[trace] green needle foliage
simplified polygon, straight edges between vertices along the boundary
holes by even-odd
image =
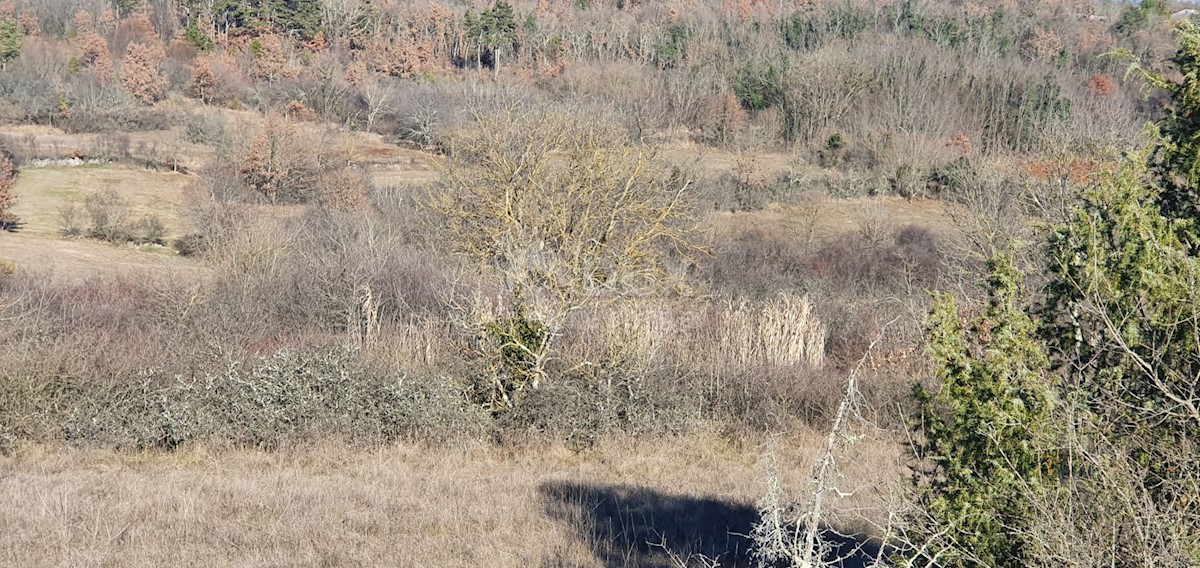
[[[9,17],[5,18],[0,18],[0,69],[4,69],[7,65],[9,61],[16,59],[20,54],[23,40],[23,35],[20,27],[14,18]]]
[[[1053,230],[1050,239],[1050,281],[1044,318],[1046,336],[1066,383],[1082,397],[1101,430],[1100,434],[1128,454],[1142,479],[1137,480],[1159,510],[1181,512],[1175,523],[1194,544],[1200,536],[1200,521],[1195,510],[1200,501],[1200,383],[1200,231],[1197,225],[1200,199],[1200,32],[1186,24],[1178,30],[1180,46],[1174,61],[1183,79],[1176,83],[1146,71],[1151,84],[1167,89],[1173,100],[1148,152],[1133,155],[1121,172],[1085,195],[1073,220]]]
[[[1006,255],[991,261],[990,300],[983,314],[967,324],[961,318],[953,300],[945,295],[937,297],[929,331],[930,353],[936,365],[940,388],[935,394],[918,386],[915,393],[923,408],[916,428],[924,435],[916,453],[924,465],[916,474],[919,512],[913,541],[927,544],[910,552],[905,565],[970,566],[1026,566],[1030,555],[1030,544],[1020,536],[1032,521],[1028,499],[1055,470],[1054,453],[1046,450],[1054,398],[1047,380],[1047,357],[1035,337],[1035,324],[1020,308],[1021,276]]]

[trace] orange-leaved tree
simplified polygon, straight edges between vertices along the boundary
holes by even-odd
[[[20,219],[11,211],[17,201],[14,189],[17,172],[11,156],[6,150],[0,147],[0,230],[10,230]]]
[[[162,98],[166,89],[168,82],[159,69],[160,64],[165,58],[165,54],[161,46],[156,44],[132,43],[128,46],[122,66],[120,78],[123,86],[129,94],[143,103],[150,104]]]

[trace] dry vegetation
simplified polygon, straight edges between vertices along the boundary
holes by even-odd
[[[0,495],[10,511],[0,522],[0,560],[12,566],[99,565],[141,566],[386,565],[437,566],[534,566],[627,567],[668,564],[665,552],[646,543],[666,543],[676,555],[720,555],[725,566],[749,565],[745,537],[755,516],[753,505],[760,492],[761,447],[700,433],[683,439],[611,439],[584,453],[554,444],[505,449],[489,444],[464,444],[448,447],[404,444],[357,452],[335,444],[273,452],[215,450],[201,446],[174,453],[125,453],[45,447],[31,448],[0,459]],[[892,475],[886,457],[850,470],[862,480],[882,480]],[[780,456],[802,472],[814,457],[798,449]],[[778,442],[788,448],[811,448],[816,440],[794,435]],[[865,496],[852,506],[877,506],[878,496]]]
[[[917,472],[914,385],[935,386],[943,379],[926,354],[931,291],[954,297],[965,321],[988,310],[987,262],[1014,249],[1027,266],[1047,262],[1038,228],[1071,220],[1081,196],[1120,171],[1124,151],[1144,143],[1142,124],[1162,118],[1170,97],[1126,78],[1126,60],[1104,54],[1126,50],[1149,72],[1170,71],[1173,46],[1167,4],[1051,0],[729,1],[261,2],[18,0],[0,3],[0,491],[0,565],[86,565],[744,566],[821,561],[834,530],[858,559],[915,544],[895,539],[904,479]],[[1047,517],[1064,512],[1046,495]]]

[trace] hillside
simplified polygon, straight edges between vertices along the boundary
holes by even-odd
[[[1200,38],[1184,3],[1087,0],[786,0],[370,1],[11,0],[0,4],[0,502],[14,503],[0,525],[0,565],[591,566],[865,566],[891,559],[909,566],[1190,565],[1198,561],[1196,410],[1197,197],[1195,117]]]

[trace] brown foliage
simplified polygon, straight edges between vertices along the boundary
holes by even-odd
[[[122,65],[120,78],[123,86],[130,95],[144,103],[149,104],[161,99],[167,86],[168,82],[159,69],[165,55],[160,45],[156,44],[131,43],[128,47],[125,58]]]
[[[91,14],[84,10],[78,10],[73,17],[73,28],[77,36],[81,38],[95,32],[94,22]]]
[[[1116,82],[1112,75],[1105,73],[1099,73],[1091,76],[1087,83],[1087,89],[1090,93],[1107,98],[1112,96],[1116,90]]]
[[[359,58],[356,58],[345,67],[343,74],[343,79],[348,83],[355,86],[360,86],[368,74],[367,64]]]
[[[245,89],[246,80],[232,57],[224,53],[214,55],[202,54],[196,58],[192,74],[191,89],[192,93],[206,103],[235,101]]]
[[[14,190],[17,171],[8,152],[0,147],[0,229],[13,225],[20,220],[11,211],[17,201]]]
[[[210,101],[216,84],[216,77],[211,67],[209,58],[205,57],[198,57],[196,60],[192,78],[192,93],[206,103]]]
[[[970,155],[973,151],[973,145],[969,137],[967,137],[963,132],[958,132],[953,136],[948,144],[950,147],[965,155]]]
[[[1062,159],[1052,159],[1034,160],[1027,165],[1026,170],[1031,177],[1041,180],[1063,180],[1075,183],[1083,183],[1095,180],[1097,176],[1104,171],[1104,166],[1093,160],[1070,157]]]
[[[1024,53],[1032,59],[1046,61],[1051,61],[1059,55],[1063,49],[1064,45],[1062,38],[1057,34],[1039,27],[1033,31],[1031,36],[1026,41],[1024,45]]]
[[[296,122],[280,115],[269,115],[263,127],[252,139],[238,167],[238,175],[248,187],[271,203],[294,203],[308,200],[322,161],[320,154],[320,142]]]
[[[83,53],[81,63],[92,70],[96,77],[105,82],[112,78],[113,71],[113,63],[109,52],[107,40],[94,32],[88,32],[80,37]]]
[[[748,115],[732,92],[726,92],[710,100],[706,106],[703,121],[705,134],[713,143],[724,144],[731,142],[739,130],[748,119]]]
[[[118,51],[133,43],[152,44],[159,43],[160,40],[146,11],[140,10],[119,23],[114,22],[109,26],[104,25],[103,18],[100,27],[105,28],[116,29],[112,36],[114,49]]]
[[[256,38],[252,44],[258,46],[254,56],[254,62],[250,72],[251,78],[270,81],[278,79],[291,77],[295,75],[295,71],[288,68],[287,59],[283,42],[277,35],[269,34]]]
[[[119,20],[117,13],[112,7],[107,7],[100,15],[96,22],[96,32],[107,34],[113,31],[117,27]]]
[[[287,168],[281,163],[283,159],[281,150],[277,146],[283,142],[276,137],[272,137],[269,131],[264,129],[255,136],[250,144],[249,151],[239,169],[239,173],[246,184],[272,202],[276,201],[278,193],[288,174]]]
[[[36,37],[40,35],[40,28],[37,18],[32,14],[28,12],[22,12],[18,18],[18,22],[24,35],[28,37]]]
[[[382,74],[408,78],[418,75],[426,71],[433,57],[433,49],[429,42],[425,41],[419,42],[410,37],[400,37],[392,39],[377,39],[369,45],[366,54],[367,61],[370,68]]]
[[[343,211],[360,211],[368,205],[368,194],[370,190],[370,180],[368,175],[360,169],[354,168],[346,168],[322,174],[318,181],[319,198],[322,205],[328,209]]]
[[[315,122],[318,118],[316,111],[309,107],[304,103],[298,100],[292,100],[287,105],[285,111],[285,117],[294,120],[305,122]]]

